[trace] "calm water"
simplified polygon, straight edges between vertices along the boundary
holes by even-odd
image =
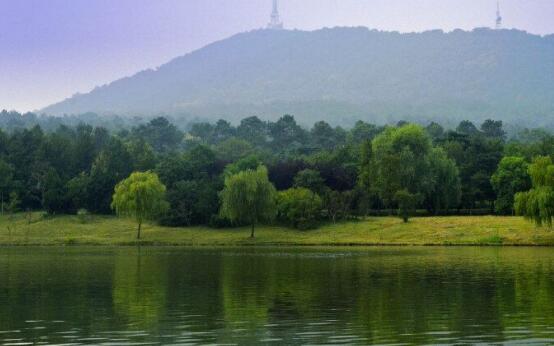
[[[106,248],[0,248],[0,345],[53,344],[145,345],[150,344],[192,345],[199,344],[471,344],[477,343],[554,344],[554,248],[458,248],[256,249]]]

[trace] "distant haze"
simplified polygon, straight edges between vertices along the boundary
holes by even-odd
[[[270,0],[8,0],[0,0],[0,108],[26,111],[41,108],[70,96],[76,92],[88,92],[93,88],[147,68],[158,66],[171,59],[233,34],[266,26],[270,9]],[[493,26],[497,1],[490,0],[280,0],[280,10],[286,27],[311,30],[323,27],[344,26],[365,26],[382,30],[406,32],[439,29],[449,31],[456,28],[469,29],[476,27]],[[554,33],[554,0],[501,0],[501,8],[506,28],[517,28],[540,35]]]

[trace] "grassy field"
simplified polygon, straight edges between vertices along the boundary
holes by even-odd
[[[218,230],[205,227],[169,228],[152,225],[143,226],[141,244],[150,245],[227,246],[256,245],[550,245],[554,245],[554,231],[547,228],[536,228],[533,224],[518,217],[472,216],[461,217],[440,217],[414,218],[407,225],[393,217],[374,217],[366,220],[325,225],[318,230],[306,231],[298,231],[276,226],[263,226],[256,228],[256,239],[249,239],[249,228]],[[30,218],[22,213],[11,218],[7,216],[0,217],[0,245],[136,245],[136,226],[132,221],[105,216],[91,216],[86,221],[74,216],[61,216],[50,218],[43,218],[38,212]]]

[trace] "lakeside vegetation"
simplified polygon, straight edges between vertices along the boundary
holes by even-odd
[[[248,225],[252,238],[256,227],[276,229],[280,227],[301,230],[340,229],[329,224],[342,224],[392,210],[406,223],[415,215],[459,215],[487,214],[512,215],[516,212],[540,224],[550,225],[554,210],[554,168],[550,156],[554,154],[554,136],[543,131],[529,131],[527,140],[507,139],[501,121],[486,120],[479,128],[469,121],[463,121],[452,131],[434,123],[424,126],[403,122],[388,126],[377,126],[359,121],[352,129],[334,128],[321,120],[308,130],[297,124],[293,116],[285,115],[275,122],[265,122],[256,117],[244,118],[237,127],[221,119],[216,124],[196,123],[184,132],[162,117],[118,133],[82,124],[75,127],[61,126],[53,132],[43,132],[40,127],[0,133],[0,190],[2,213],[9,216],[22,211],[44,210],[49,217],[73,214],[80,218],[114,214],[135,219],[136,238],[141,239],[141,225],[146,221],[169,227],[199,227],[207,232],[211,229],[235,229]],[[514,209],[515,195],[518,202]]]
[[[179,227],[164,227],[153,224],[145,224],[142,229],[143,235],[140,241],[135,240],[136,224],[132,219],[117,218],[113,216],[76,216],[70,215],[44,218],[41,213],[33,213],[29,219],[29,214],[20,214],[10,217],[0,217],[0,245],[103,245],[107,246],[134,245],[230,246],[273,245],[294,246],[321,245],[335,245],[340,246],[371,245],[483,245],[554,246],[554,232],[547,228],[538,228],[520,217],[498,216],[427,217],[413,218],[409,224],[405,224],[397,217],[372,217],[362,220],[323,225],[317,230],[301,231],[279,226],[261,226],[256,229],[256,238],[250,238],[250,228],[214,229],[205,226]]]

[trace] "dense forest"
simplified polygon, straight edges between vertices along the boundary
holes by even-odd
[[[554,154],[554,136],[541,130],[527,130],[516,139],[507,140],[500,121],[488,120],[478,126],[465,120],[452,130],[445,129],[434,122],[425,127],[403,122],[393,126],[378,126],[360,121],[351,129],[333,127],[321,120],[308,129],[299,126],[292,116],[286,115],[274,122],[265,122],[256,117],[244,118],[237,127],[224,120],[213,123],[195,123],[186,133],[161,116],[147,123],[116,131],[84,124],[73,126],[61,125],[52,131],[45,131],[39,126],[0,132],[0,192],[3,212],[42,210],[49,214],[82,213],[113,214],[111,203],[115,185],[136,171],[155,173],[166,188],[166,197],[169,207],[159,220],[164,225],[187,225],[206,224],[216,227],[230,226],[231,222],[219,212],[221,195],[226,179],[241,172],[264,168],[271,184],[277,190],[277,221],[298,228],[312,228],[319,223],[378,214],[396,213],[395,209],[423,215],[452,214],[513,213],[514,193],[530,190],[531,182],[527,167],[535,156],[549,156]]]

